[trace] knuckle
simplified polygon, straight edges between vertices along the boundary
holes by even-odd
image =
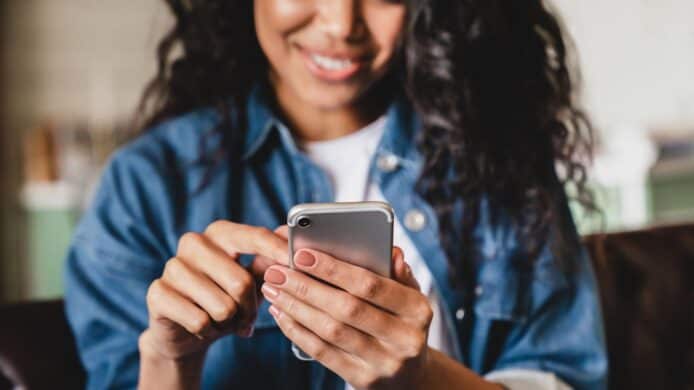
[[[422,323],[423,327],[428,328],[431,323],[432,322],[434,313],[430,303],[425,301],[421,304],[421,308],[419,310],[419,316],[420,320]]]
[[[208,225],[203,234],[211,236],[216,236],[222,234],[226,230],[231,229],[232,226],[234,226],[234,223],[224,220],[216,220]]]
[[[332,342],[335,344],[342,344],[342,342],[345,338],[346,330],[343,324],[336,321],[331,321],[329,320],[323,325],[325,338]]]
[[[161,298],[163,292],[161,283],[162,283],[161,279],[155,279],[150,285],[147,291],[146,296],[146,301],[150,307],[154,306]]]
[[[356,321],[360,318],[364,310],[364,306],[361,300],[355,298],[349,297],[343,305],[343,319],[350,319]]]
[[[200,315],[197,315],[191,318],[191,321],[189,331],[195,334],[202,333],[210,324],[210,319],[208,316],[201,313]]]
[[[232,317],[235,313],[235,302],[230,298],[225,298],[221,304],[217,308],[215,313],[214,319],[219,322],[224,321]]]
[[[185,253],[195,248],[200,244],[203,239],[201,234],[193,232],[187,232],[182,235],[179,240],[178,253]]]
[[[368,300],[374,298],[379,295],[383,287],[383,284],[381,280],[375,277],[369,275],[361,279],[362,281],[357,291],[357,295]]]
[[[315,340],[315,341],[309,344],[311,345],[309,355],[313,357],[316,360],[320,361],[325,358],[328,351],[327,344],[319,340]]]
[[[179,258],[174,257],[167,262],[164,267],[163,275],[165,279],[170,280],[178,280],[182,275],[185,271],[186,266],[183,263]]]
[[[232,274],[225,278],[226,286],[232,294],[237,295],[242,297],[251,292],[255,293],[255,282],[251,275],[247,272],[240,273]]]
[[[297,335],[297,331],[296,326],[293,322],[294,321],[282,321],[284,322],[280,322],[281,327],[283,328],[284,332],[288,338],[292,339],[293,338]]]
[[[336,277],[338,273],[338,266],[336,262],[332,261],[324,261],[326,262],[321,262],[319,263],[323,265],[323,272],[326,278],[330,280],[334,280]]]
[[[268,237],[275,234],[272,231],[266,227],[262,226],[257,226],[253,228],[255,234],[261,237]]]
[[[288,313],[293,316],[296,312],[297,307],[297,303],[295,299],[291,298],[289,298],[287,294],[280,294],[280,297],[284,297],[285,303],[284,305],[285,309],[284,311]]]
[[[301,281],[296,282],[295,290],[296,296],[303,299],[308,297],[309,293],[309,289],[306,283]]]
[[[235,277],[236,281],[241,292],[246,292],[254,288],[255,284],[253,277],[248,272],[245,272],[241,273]]]

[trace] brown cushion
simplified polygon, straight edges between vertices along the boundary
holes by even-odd
[[[694,225],[684,225],[655,228],[639,231],[588,236],[585,241],[592,257],[600,287],[606,326],[610,368],[610,389],[694,389],[694,288]]]

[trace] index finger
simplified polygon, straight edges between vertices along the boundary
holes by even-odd
[[[322,252],[310,249],[300,249],[295,255],[293,262],[297,269],[329,283],[373,304],[391,312],[397,315],[412,316],[418,315],[419,302],[421,298],[420,292],[389,278],[384,277],[366,269],[335,258]]]
[[[267,228],[236,223],[228,221],[218,221],[209,225],[205,231],[205,235],[224,251],[231,256],[236,257],[240,254],[250,254],[259,255],[274,260],[278,263],[288,266],[289,253],[287,241]]]

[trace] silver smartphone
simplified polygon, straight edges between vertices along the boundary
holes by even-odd
[[[303,248],[315,249],[387,277],[391,277],[391,258],[392,254],[394,213],[389,204],[382,202],[373,202],[318,203],[298,204],[288,212],[290,266],[294,268],[293,257],[295,252]],[[304,360],[314,360],[293,344],[292,350],[297,358]]]

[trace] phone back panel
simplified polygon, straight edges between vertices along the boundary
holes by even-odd
[[[290,210],[288,219],[290,252],[293,259],[293,254],[300,249],[307,248],[318,250],[340,259],[362,267],[384,276],[391,277],[391,261],[393,226],[393,212],[388,204],[380,202],[355,202],[353,203],[327,203],[305,204],[296,206]],[[298,221],[303,218],[310,219],[310,225],[305,227],[300,226]],[[294,265],[290,258],[290,265]]]
[[[365,268],[384,276],[391,277],[391,259],[394,215],[392,208],[385,202],[355,202],[353,203],[323,203],[301,204],[294,207],[288,213],[290,264],[294,268],[293,257],[294,253],[303,248],[315,249],[340,259]],[[292,343],[292,351],[297,358],[307,361],[314,359]],[[308,218],[311,223],[307,226],[300,226],[299,221],[303,218]]]

